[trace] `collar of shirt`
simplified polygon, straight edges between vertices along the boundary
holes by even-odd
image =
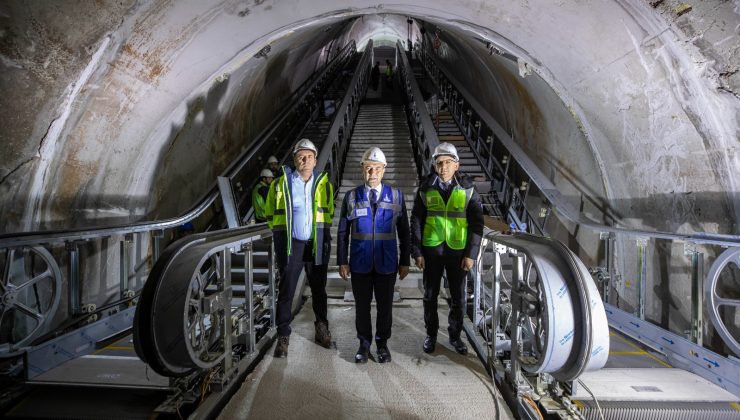
[[[303,180],[300,174],[297,170],[294,170],[291,174],[292,178],[295,180],[300,180],[302,183],[303,181]],[[313,181],[314,173],[313,175],[313,171],[310,177],[306,183],[312,183]]]
[[[296,170],[291,178],[291,196],[293,221],[292,226],[292,232],[293,238],[300,240],[307,240],[312,237],[313,209],[313,174],[305,183],[299,173]]]
[[[370,190],[373,189],[376,191],[376,195],[379,202],[381,198],[382,187],[382,183],[379,183],[377,187],[373,188],[366,184],[365,185],[365,192],[368,199],[369,201],[370,194]]]
[[[437,181],[440,188],[444,191],[450,190],[452,186],[455,185],[455,181],[454,177],[449,181],[448,182],[444,182],[440,177],[437,177]]]

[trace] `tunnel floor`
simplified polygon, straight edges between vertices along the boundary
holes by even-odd
[[[423,325],[421,300],[413,300],[394,305],[393,335],[388,344],[393,358],[390,364],[375,363],[375,346],[372,347],[372,359],[366,364],[354,364],[354,356],[358,346],[354,325],[354,306],[341,300],[330,300],[329,321],[336,348],[326,350],[314,342],[314,318],[310,302],[305,303],[293,322],[288,358],[273,359],[271,351],[245,382],[221,413],[218,419],[247,418],[273,419],[298,418],[426,418],[430,419],[471,418],[491,418],[493,413],[499,413],[499,419],[511,419],[513,416],[473,352],[465,356],[457,354],[449,344],[445,328],[440,328],[438,346],[433,354],[425,354],[421,348],[425,333]],[[446,326],[446,314],[440,313],[441,324]]]

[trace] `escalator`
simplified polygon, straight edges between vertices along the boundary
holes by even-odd
[[[234,373],[244,374],[272,339],[274,288],[274,275],[271,269],[271,234],[264,224],[219,231],[215,229],[226,226],[224,215],[230,205],[241,220],[249,220],[251,190],[268,154],[275,154],[284,162],[289,162],[291,146],[301,137],[313,136],[319,145],[324,143],[330,126],[343,118],[339,108],[343,98],[357,83],[353,76],[359,69],[362,53],[356,53],[352,42],[337,53],[335,58],[306,81],[293,95],[293,102],[226,171],[231,199],[219,200],[217,188],[192,211],[173,220],[146,225],[103,228],[100,235],[95,231],[57,234],[58,238],[38,235],[46,243],[80,237],[93,241],[122,232],[134,232],[121,238],[121,266],[131,264],[137,267],[134,272],[121,270],[129,298],[121,304],[97,308],[87,305],[82,320],[31,348],[21,347],[25,342],[17,341],[17,353],[24,358],[4,363],[19,379],[8,382],[3,403],[4,416],[14,418],[99,418],[104,406],[108,417],[149,418],[153,415],[177,417],[196,412],[212,412],[234,380]],[[43,271],[43,264],[56,267],[55,259],[40,248],[31,248],[30,252],[7,254],[3,265],[20,268],[24,259]],[[171,265],[161,265],[196,249],[210,249],[220,240],[228,244],[228,251],[214,250],[202,259],[189,257],[174,265],[181,268],[188,266],[191,274],[168,276]],[[133,346],[160,332],[181,343],[170,347]],[[32,244],[36,236],[0,238],[0,246]],[[177,226],[190,220],[197,228],[215,231],[182,236]],[[158,315],[134,322],[134,309]],[[163,303],[155,298],[159,286],[171,301]],[[135,290],[140,285],[129,278],[149,278],[143,290]],[[323,106],[328,100],[335,103],[334,113],[326,113]],[[235,361],[221,365],[227,348]],[[146,255],[146,241],[151,236],[153,254]],[[60,299],[60,288],[51,290],[50,299]],[[51,304],[39,303],[43,311],[54,312]],[[166,314],[171,304],[180,305],[182,309]],[[152,259],[150,264],[131,261],[135,258]],[[193,280],[189,288],[182,279],[191,275]],[[85,257],[78,254],[69,260],[74,262]],[[184,336],[174,325],[180,322]],[[128,250],[133,244],[137,248],[134,254]],[[15,280],[4,274],[3,281]],[[46,257],[40,266],[38,256]],[[11,277],[21,272],[13,269]],[[218,365],[219,369],[202,371]],[[171,245],[161,253],[158,249]]]
[[[3,286],[21,272],[29,280],[57,279],[35,293],[37,302],[51,295],[51,301],[18,307],[43,319],[49,319],[58,306],[63,275],[74,320],[60,334],[29,336],[0,346],[14,362],[4,365],[23,379],[5,394],[5,418],[61,417],[82,418],[118,417],[213,418],[237,391],[221,418],[273,416],[331,417],[378,416],[467,417],[572,418],[737,418],[738,404],[732,392],[740,383],[738,363],[609,304],[610,279],[617,278],[613,265],[614,235],[643,235],[655,239],[707,243],[737,252],[739,242],[708,235],[681,236],[673,234],[631,231],[586,221],[561,202],[556,189],[475,100],[442,70],[426,50],[412,68],[402,47],[377,49],[377,57],[398,64],[396,84],[368,91],[372,44],[361,54],[349,46],[298,90],[291,105],[224,174],[234,189],[231,203],[215,188],[185,216],[161,222],[88,231],[0,237],[0,249],[5,249]],[[317,169],[328,171],[337,188],[334,238],[342,199],[347,192],[364,181],[359,162],[367,147],[380,146],[389,161],[384,181],[403,190],[409,212],[421,177],[431,173],[431,152],[440,141],[454,143],[460,155],[461,170],[473,178],[490,219],[481,250],[481,258],[470,277],[469,316],[464,329],[476,353],[460,357],[441,340],[436,354],[423,354],[422,275],[417,268],[397,284],[394,308],[393,364],[354,366],[355,345],[351,286],[338,277],[333,240],[329,271],[330,323],[337,348],[323,349],[313,343],[313,321],[307,294],[296,293],[294,330],[288,359],[263,358],[274,341],[275,275],[271,233],[264,224],[223,228],[229,205],[242,222],[250,218],[248,196],[267,155],[274,154],[284,163],[290,163],[290,145],[307,136],[320,148]],[[121,297],[98,308],[79,302],[79,265],[90,245],[111,241],[120,257]],[[594,230],[607,249],[605,267],[587,267],[574,252],[546,234],[556,215]],[[187,221],[194,221],[198,232],[180,239],[167,235]],[[644,245],[636,241],[645,265]],[[54,261],[65,261],[61,271]]]

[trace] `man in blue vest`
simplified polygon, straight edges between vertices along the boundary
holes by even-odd
[[[355,358],[356,363],[367,363],[372,338],[371,305],[374,293],[377,304],[376,333],[375,338],[379,363],[391,362],[391,356],[386,342],[391,336],[393,296],[397,273],[402,281],[408,273],[410,262],[410,236],[408,218],[402,190],[381,183],[386,165],[385,155],[378,147],[371,147],[363,154],[362,167],[365,183],[347,192],[344,198],[339,219],[337,257],[341,277],[345,280],[351,278],[356,307],[356,329],[360,345]],[[400,257],[398,251],[400,243]],[[350,249],[348,258],[348,244]]]
[[[428,354],[435,350],[439,323],[437,309],[437,303],[442,275],[446,272],[451,297],[448,321],[449,342],[459,354],[467,354],[467,347],[461,339],[464,311],[466,304],[466,277],[478,256],[483,230],[483,212],[479,197],[470,178],[459,173],[459,158],[455,146],[449,143],[440,143],[435,149],[433,155],[436,173],[430,174],[420,185],[412,213],[411,229],[412,233],[412,254],[418,267],[423,270],[424,295],[424,317],[427,334],[422,349]]]

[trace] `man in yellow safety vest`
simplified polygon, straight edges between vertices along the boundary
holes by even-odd
[[[477,258],[484,225],[482,208],[479,197],[470,178],[459,173],[459,158],[456,148],[451,143],[441,143],[435,148],[433,156],[436,173],[429,175],[422,183],[416,196],[411,220],[412,252],[416,265],[423,270],[424,295],[423,299],[426,334],[422,349],[427,353],[434,352],[439,324],[437,309],[437,302],[442,274],[446,272],[451,297],[448,321],[449,342],[459,354],[467,354],[467,347],[461,339],[463,320],[466,304],[466,282],[467,274]]]
[[[318,151],[314,144],[308,139],[302,139],[293,147],[293,158],[295,169],[284,167],[283,172],[270,186],[265,206],[265,216],[272,231],[279,277],[276,318],[278,341],[274,353],[274,357],[287,357],[292,316],[291,306],[301,272],[305,270],[311,293],[312,307],[316,317],[315,328],[315,341],[324,347],[331,348],[332,338],[328,328],[326,283],[331,241],[330,227],[332,223],[334,210],[334,190],[326,172],[319,172],[314,170],[317,163]]]

